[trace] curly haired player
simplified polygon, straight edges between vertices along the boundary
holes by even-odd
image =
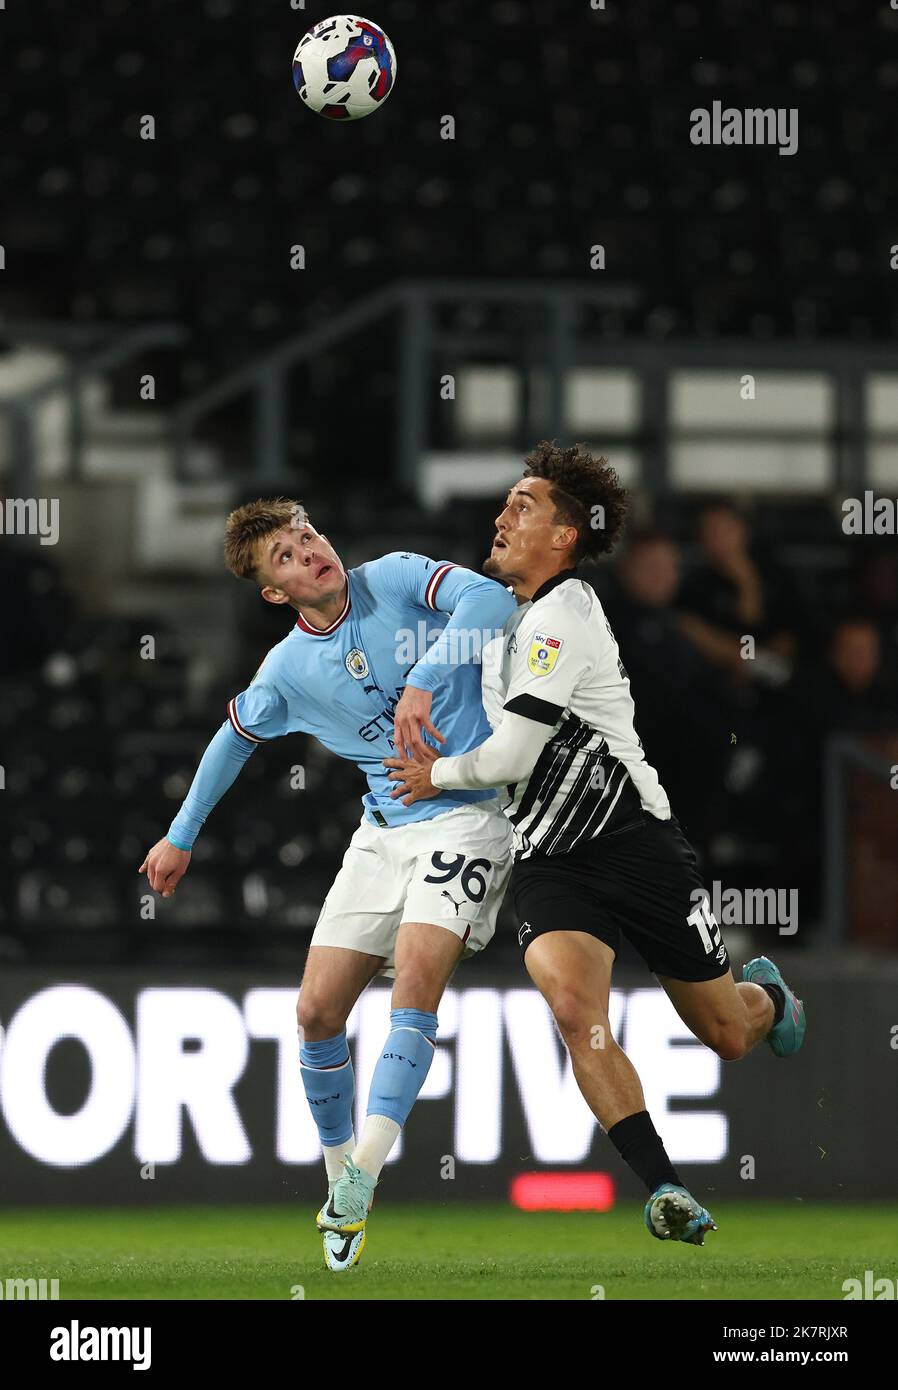
[[[743,967],[743,982],[736,983],[689,844],[635,732],[633,699],[613,633],[593,589],[578,577],[576,564],[611,551],[625,522],[626,496],[613,469],[579,445],[567,449],[543,441],[527,459],[523,478],[508,493],[485,572],[511,586],[520,606],[506,622],[503,638],[484,652],[483,696],[492,737],[459,757],[428,750],[413,759],[387,758],[398,796],[406,806],[450,788],[509,787],[505,811],[514,829],[515,859],[511,882],[525,967],[551,1007],[584,1098],[621,1155],[649,1189],[644,1222],[656,1237],[703,1244],[706,1231],[717,1229],[710,1215],[683,1185],[652,1123],[636,1069],[611,1036],[608,1011],[613,962],[622,935],[635,947],[695,1036],[725,1060],[739,1059],[764,1038],[778,1057],[797,1052],[805,1034],[805,1011],[772,962],[761,956]]]

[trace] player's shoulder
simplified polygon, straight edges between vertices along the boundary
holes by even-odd
[[[355,567],[350,573],[355,581],[364,585],[373,592],[392,590],[404,584],[419,585],[434,575],[438,568],[451,568],[451,562],[435,560],[419,553],[408,551],[393,551]]]
[[[289,732],[291,727],[289,716],[291,692],[296,691],[296,681],[290,677],[288,663],[291,646],[296,640],[294,634],[299,630],[295,628],[269,650],[246,685],[228,704],[228,717],[236,732],[253,741],[262,741]],[[298,669],[295,660],[292,670]]]
[[[569,661],[572,657],[581,660],[588,655],[593,656],[601,646],[605,623],[599,618],[600,606],[592,587],[574,575],[568,578],[557,576],[543,592],[538,590],[535,598],[530,604],[516,634],[516,648],[531,669],[537,664],[550,659],[553,652],[556,660]]]
[[[356,567],[351,573],[370,579],[380,576],[391,576],[407,572],[418,574],[434,570],[441,562],[419,553],[410,551],[392,551]]]
[[[456,586],[448,591],[456,596],[467,588],[482,583],[492,585],[493,581],[477,575],[451,560],[434,558],[415,552],[406,551],[390,553],[360,567],[355,573],[361,577],[355,582],[364,584],[372,602],[392,603],[402,611],[423,606],[432,610],[438,609],[437,597],[447,576],[456,578]]]
[[[531,603],[523,620],[529,628],[543,629],[553,625],[572,632],[582,630],[584,626],[590,625],[600,608],[599,602],[592,587],[575,575],[565,578],[563,573],[540,589]]]
[[[249,684],[259,689],[266,686],[277,688],[282,678],[294,663],[297,646],[302,640],[303,633],[295,623],[288,633],[268,650],[252,676]]]

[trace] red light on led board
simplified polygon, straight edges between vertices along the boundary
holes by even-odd
[[[613,1207],[615,1197],[613,1177],[603,1172],[533,1172],[518,1175],[511,1180],[509,1197],[511,1204],[525,1211],[608,1211]]]

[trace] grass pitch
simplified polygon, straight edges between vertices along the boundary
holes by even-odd
[[[653,1240],[642,1224],[642,1203],[629,1200],[609,1214],[527,1214],[503,1205],[382,1205],[373,1213],[362,1261],[355,1270],[336,1276],[325,1270],[312,1207],[176,1207],[151,1210],[0,1210],[0,1267],[3,1277],[58,1277],[60,1299],[258,1299],[589,1300],[603,1295],[606,1300],[723,1299],[842,1300],[842,1280],[863,1277],[865,1268],[894,1276],[898,1243],[898,1204],[713,1203],[718,1229],[701,1248]]]

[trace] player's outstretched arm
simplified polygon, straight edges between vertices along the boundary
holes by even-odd
[[[189,866],[192,846],[208,815],[236,779],[242,767],[254,750],[257,744],[235,732],[230,723],[224,723],[207,747],[187,795],[165,838],[157,843],[148,853],[138,872],[147,874],[150,887],[164,897],[170,897]]]

